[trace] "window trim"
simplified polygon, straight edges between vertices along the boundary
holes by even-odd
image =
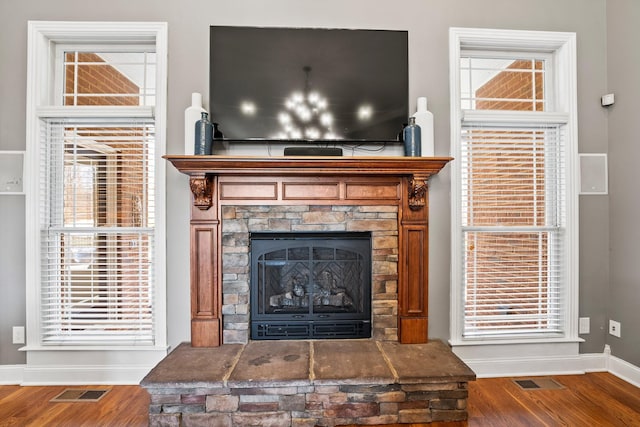
[[[166,216],[165,165],[162,156],[166,151],[167,79],[168,41],[167,22],[81,22],[59,21],[28,21],[26,138],[27,148],[25,167],[26,217],[26,258],[29,263],[26,269],[27,345],[21,349],[26,351],[87,350],[140,350],[146,353],[150,350],[158,351],[156,358],[166,353],[167,342],[166,323],[166,270],[160,267],[166,265]],[[117,42],[154,43],[156,53],[156,105],[153,109],[146,107],[113,108],[107,115],[115,116],[130,113],[141,116],[147,116],[153,111],[156,124],[156,230],[157,234],[155,251],[157,268],[154,277],[155,295],[155,314],[154,345],[103,345],[43,346],[40,340],[41,330],[39,311],[40,304],[39,191],[39,174],[40,154],[38,149],[40,133],[40,117],[61,115],[62,109],[55,106],[55,88],[56,46],[60,44],[94,46]],[[86,117],[95,117],[97,109],[93,107],[75,107],[73,112]]]
[[[531,343],[576,343],[582,341],[578,336],[578,225],[577,148],[577,90],[576,33],[560,32],[459,28],[453,27],[449,32],[450,85],[451,115],[450,119],[452,168],[451,208],[452,212],[450,328],[450,343],[455,346]],[[482,111],[465,112],[461,109],[460,100],[461,93],[460,66],[461,52],[472,50],[496,50],[525,52],[538,51],[551,54],[553,58],[553,87],[554,101],[552,105],[558,120],[566,120],[567,206],[566,251],[564,255],[566,268],[566,287],[564,295],[564,333],[560,338],[546,337],[466,338],[462,336],[464,324],[464,302],[462,279],[460,181],[460,162],[456,161],[460,156],[462,122],[474,115],[479,117],[483,115]],[[505,120],[515,122],[519,120],[519,112],[504,113]]]

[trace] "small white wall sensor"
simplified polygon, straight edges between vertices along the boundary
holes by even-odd
[[[606,94],[601,97],[601,102],[602,106],[608,106],[613,105],[615,101],[613,92],[609,94]]]

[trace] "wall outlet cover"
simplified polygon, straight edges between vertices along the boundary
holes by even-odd
[[[24,326],[13,326],[12,331],[13,338],[12,340],[13,344],[24,344],[25,342],[25,330]]]
[[[609,106],[614,104],[615,102],[615,97],[613,93],[609,93],[611,94],[606,94],[601,97],[601,105],[604,106]]]
[[[580,318],[579,319],[579,334],[589,334],[590,332],[590,318],[588,317],[582,317]]]
[[[609,334],[610,334],[617,337],[621,337],[621,323],[617,321],[611,320],[609,322]]]

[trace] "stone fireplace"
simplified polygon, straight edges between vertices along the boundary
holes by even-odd
[[[258,273],[250,268],[252,248],[249,247],[251,234],[259,237],[261,233],[273,233],[269,239],[296,235],[319,238],[325,233],[327,239],[333,239],[343,233],[354,235],[365,233],[371,236],[367,245],[369,253],[367,271],[363,272],[363,284],[362,297],[368,300],[369,310],[358,310],[361,315],[357,322],[342,322],[343,338],[372,337],[376,339],[397,341],[398,226],[396,206],[367,206],[285,205],[281,206],[227,206],[222,208],[222,285],[223,343],[246,343],[250,337],[252,320],[265,320],[250,309],[252,297],[258,297],[250,292],[251,276]],[[339,332],[326,331],[326,337],[339,338]],[[349,298],[360,296],[350,291]],[[300,332],[295,338],[302,338],[305,333]],[[353,333],[348,333],[349,323],[353,329]],[[316,334],[313,338],[319,338],[321,334]],[[325,317],[326,323],[332,319]],[[304,338],[312,338],[308,334]],[[286,290],[280,294],[293,290]]]
[[[268,158],[211,156],[165,156],[179,171],[189,175],[193,201],[191,213],[191,345],[195,347],[219,346],[224,343],[246,343],[249,338],[249,272],[248,232],[253,231],[285,232],[294,231],[364,231],[373,233],[371,293],[372,297],[372,336],[377,339],[396,340],[402,343],[427,343],[428,324],[428,178],[440,170],[451,158],[397,157],[272,157]]]
[[[172,156],[167,158],[182,172],[189,175],[193,195],[191,215],[191,342],[181,344],[153,369],[140,384],[150,393],[149,422],[151,426],[215,425],[233,427],[260,425],[307,427],[314,426],[408,424],[466,420],[467,383],[476,376],[443,342],[428,339],[428,217],[427,178],[441,169],[450,158],[238,158],[218,156]],[[250,335],[252,318],[260,323],[263,310],[281,313],[292,307],[303,323],[312,320],[334,334],[346,327],[322,324],[329,309],[333,323],[362,302],[360,296],[371,303],[371,312],[355,319],[371,326],[371,339],[317,339],[308,337],[262,340]],[[266,279],[265,289],[251,290],[251,279]],[[345,237],[359,242],[353,245],[326,241]],[[293,234],[305,241],[302,245],[285,241]],[[371,262],[364,267],[356,264],[369,253]],[[355,279],[364,279],[359,289],[351,286]]]

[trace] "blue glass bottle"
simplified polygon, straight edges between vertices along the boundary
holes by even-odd
[[[404,140],[404,150],[405,156],[416,157],[421,156],[421,130],[419,126],[415,122],[415,117],[409,117],[409,124],[405,127],[403,132]]]
[[[208,155],[212,154],[213,130],[213,124],[209,121],[207,112],[201,112],[201,118],[195,123],[195,138],[194,155]]]

